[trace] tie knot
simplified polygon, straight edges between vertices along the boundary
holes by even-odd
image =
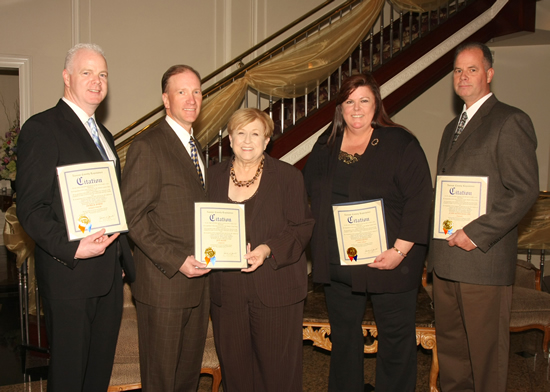
[[[191,135],[189,142],[192,147],[195,147],[195,142],[193,137]]]

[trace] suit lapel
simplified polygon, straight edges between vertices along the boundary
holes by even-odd
[[[263,211],[269,210],[271,202],[271,195],[275,195],[274,189],[277,185],[277,180],[275,179],[276,173],[273,163],[274,158],[272,158],[265,153],[264,152],[265,161],[258,191],[253,207],[252,217],[252,221],[259,219],[258,215]]]
[[[446,146],[445,147],[445,151],[449,152],[451,151],[452,141],[454,137],[454,135],[458,126],[458,123],[460,119],[460,115],[453,120],[451,125],[449,125],[451,129],[450,130],[450,131],[445,134],[446,139],[442,141],[442,145]],[[457,150],[453,146],[452,150]],[[464,134],[465,130],[463,130]]]
[[[86,160],[93,161],[104,161],[102,156],[87,130],[74,111],[62,100],[60,100],[57,106],[65,121],[68,123],[67,130],[73,133],[80,141],[83,148],[86,152]]]
[[[200,143],[197,139],[195,139],[196,147],[198,152],[199,158],[203,164],[206,169],[205,157],[202,151],[202,147]],[[203,175],[204,177],[204,172]]]
[[[117,166],[118,164],[118,157],[116,151],[116,147],[114,143],[114,139],[112,139],[112,136],[108,130],[102,124],[98,122],[99,130],[102,134],[105,141],[107,142],[108,146],[111,150],[117,157]]]
[[[102,124],[98,123],[100,131],[101,132],[103,133],[104,139],[115,156],[115,167],[117,175],[119,181],[119,185],[121,182],[121,172],[120,161],[113,138],[109,132]]]
[[[220,178],[214,178],[213,181],[216,185],[215,188],[210,189],[210,194],[214,200],[218,199],[223,200],[228,200],[229,190],[229,183],[231,163],[231,159],[228,160],[217,164],[221,165],[225,165],[225,166]]]
[[[174,161],[178,162],[182,165],[182,169],[186,172],[191,172],[195,174],[193,177],[196,181],[198,185],[202,188],[202,185],[194,164],[190,156],[182,142],[164,118],[159,126],[163,133],[167,144],[167,145],[165,150],[171,153]],[[196,145],[198,150],[200,159],[204,162],[204,158],[200,149],[200,145]],[[204,179],[206,173],[202,173]]]
[[[205,184],[205,189],[208,189],[207,178],[206,173],[207,169],[207,165],[202,151],[202,147],[198,140],[196,139],[195,138],[196,146],[199,158],[203,164],[204,170],[202,174]],[[202,185],[199,177],[197,172],[197,176],[196,176],[198,183]],[[191,161],[196,172],[196,168],[194,164],[191,159]]]
[[[476,130],[482,126],[484,118],[488,115],[497,101],[493,93],[493,95],[483,103],[472,118],[467,124],[463,131],[460,135],[452,148],[451,149],[452,140],[458,124],[459,116],[453,122],[453,132],[448,132],[449,139],[445,142],[448,146],[448,152],[445,159],[451,158],[461,147]]]

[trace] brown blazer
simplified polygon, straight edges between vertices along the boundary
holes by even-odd
[[[266,260],[262,266],[252,273],[257,293],[265,306],[272,307],[286,306],[304,300],[307,294],[307,265],[304,250],[310,239],[314,224],[308,204],[302,174],[294,167],[264,154],[265,160],[261,181],[253,207],[251,227],[246,227],[250,240],[252,249],[263,243],[267,244],[272,251],[273,257]],[[210,200],[216,202],[227,202],[231,161],[226,161],[209,168]],[[222,290],[222,273],[214,271],[211,274],[211,301],[218,305],[223,305]]]
[[[167,308],[188,308],[197,306],[201,300],[203,290],[208,281],[206,276],[191,279],[180,273],[179,269],[187,257],[194,254],[194,202],[207,201],[207,192],[203,189],[194,165],[187,151],[168,123],[163,119],[160,124],[136,138],[130,147],[127,155],[122,184],[122,196],[129,228],[129,235],[135,244],[134,257],[136,265],[136,279],[132,286],[132,292],[136,300],[151,306]],[[198,146],[200,159],[204,161],[200,147]]]
[[[428,272],[434,270],[439,277],[460,282],[485,285],[511,285],[514,280],[517,254],[517,225],[536,200],[539,192],[537,159],[536,154],[537,140],[530,117],[521,110],[498,101],[493,94],[479,109],[469,122],[451,150],[451,142],[458,123],[458,117],[449,123],[443,132],[438,158],[437,175],[489,176],[488,189],[487,213],[465,226],[463,230],[478,247],[469,252],[456,247],[449,247],[446,240],[432,239],[428,260]]]

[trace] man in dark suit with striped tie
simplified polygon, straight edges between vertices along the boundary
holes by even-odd
[[[161,82],[162,96],[167,116],[155,127],[138,136],[130,146],[123,175],[122,194],[131,237],[135,244],[134,256],[136,261],[137,277],[132,289],[137,308],[139,339],[141,379],[144,392],[179,392],[196,391],[199,377],[207,330],[209,309],[208,271],[194,256],[194,202],[207,201],[207,190],[205,166],[200,146],[193,138],[192,125],[201,110],[202,96],[200,76],[192,67],[177,64],[166,71]]]
[[[539,192],[537,159],[535,153],[537,142],[533,125],[528,115],[516,108],[500,102],[491,92],[490,84],[494,75],[492,56],[488,47],[480,43],[465,43],[456,50],[453,77],[455,93],[464,101],[463,113],[448,124],[442,136],[437,165],[437,175],[488,176],[487,212],[446,238],[432,240],[429,255],[428,270],[434,272],[434,295],[437,347],[440,366],[440,383],[443,391],[505,392],[509,351],[509,323],[517,254],[517,225],[535,201]]]
[[[36,275],[44,308],[51,359],[49,365],[48,392],[84,391],[88,392],[105,391],[109,384],[122,312],[123,269],[130,282],[135,276],[133,258],[125,235],[114,234],[108,237],[103,229],[79,241],[69,243],[56,171],[57,166],[96,161],[113,160],[120,180],[120,165],[111,134],[95,118],[95,111],[108,92],[108,69],[102,50],[94,44],[78,44],[67,53],[63,74],[64,96],[55,107],[31,117],[23,126],[18,142],[17,215],[24,229],[35,242]]]

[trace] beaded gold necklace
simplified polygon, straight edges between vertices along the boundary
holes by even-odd
[[[262,172],[264,164],[265,157],[263,156],[262,155],[262,159],[254,176],[252,179],[245,181],[241,181],[237,180],[233,164],[235,159],[233,156],[233,158],[230,171],[230,176],[234,184],[238,187],[248,187],[253,184],[260,175]]]

